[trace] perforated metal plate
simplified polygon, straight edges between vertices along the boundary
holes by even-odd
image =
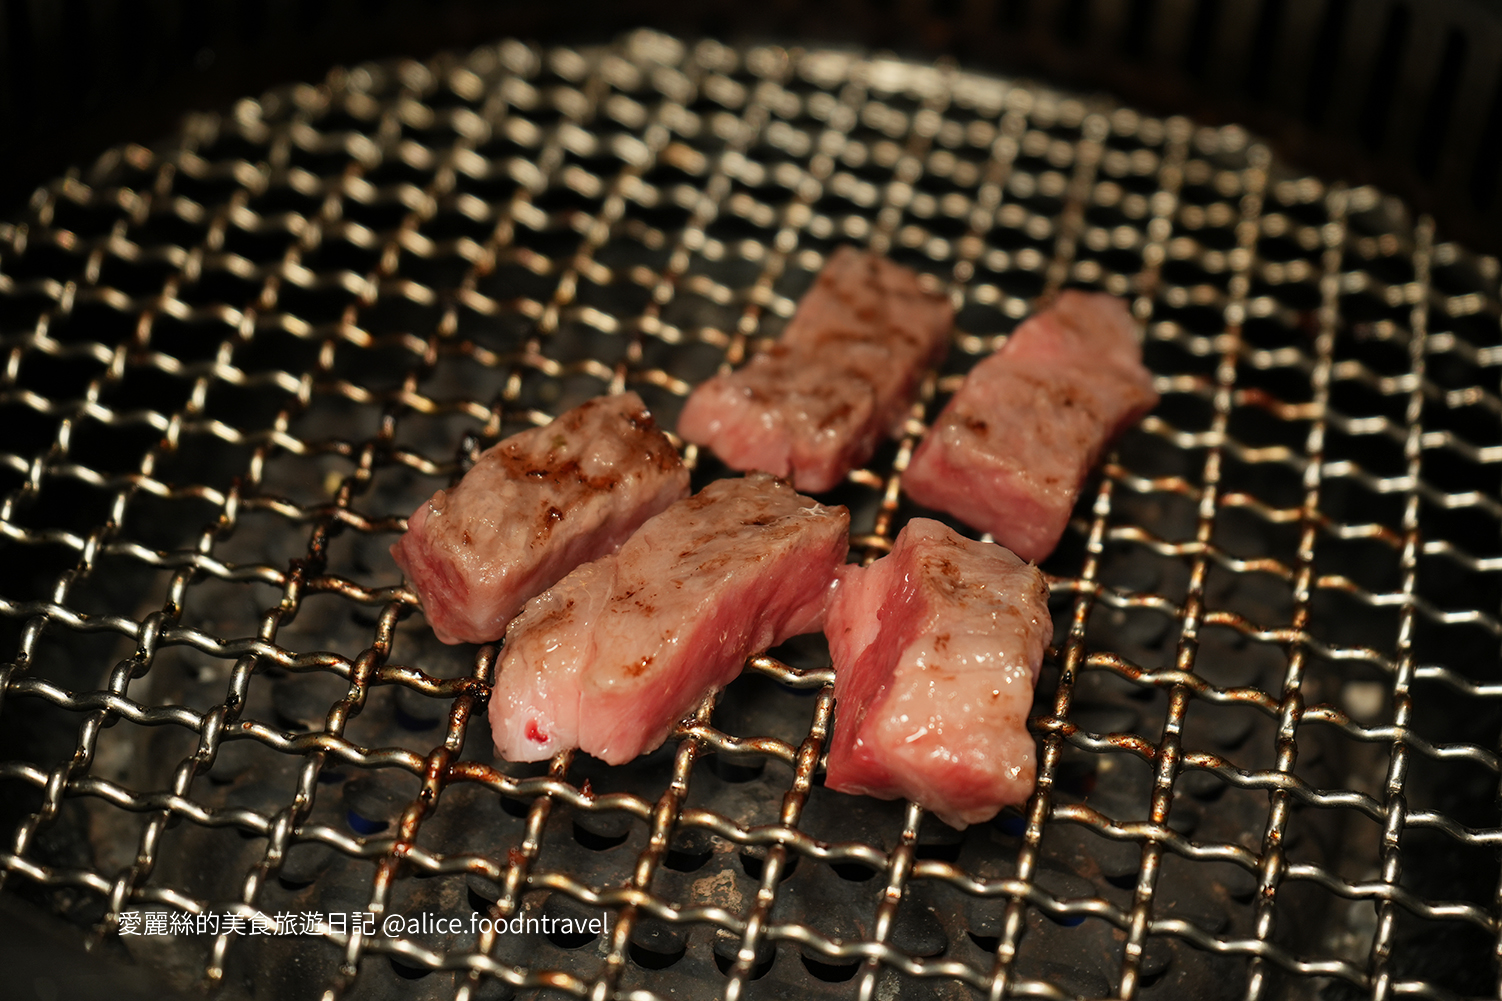
[[[0,876],[184,982],[255,997],[1290,997],[1497,996],[1501,537],[1498,261],[1468,254],[1379,192],[1300,177],[1239,129],[1203,129],[1033,85],[855,54],[681,43],[644,32],[598,52],[499,44],[460,59],[361,67],[188,122],[179,144],[119,150],[37,193],[25,221],[0,227],[0,593],[6,830]],[[900,477],[927,418],[1036,302],[1073,283],[1131,296],[1164,403],[1108,459],[1049,563],[1057,633],[1036,701],[1040,786],[1028,806],[960,834],[907,807],[827,792],[818,763],[835,714],[826,651],[811,637],[761,658],[658,753],[615,770],[568,753],[537,769],[494,760],[482,712],[495,648],[441,647],[386,553],[409,511],[498,438],[597,393],[633,387],[670,428],[693,383],[778,332],[828,252],[843,241],[877,248],[924,273],[957,304],[955,346],[897,441],[826,498],[852,507],[855,551],[874,559],[912,513]],[[608,917],[607,935],[382,933],[116,935],[125,912],[278,916],[326,913]],[[697,484],[726,472],[689,448]]]

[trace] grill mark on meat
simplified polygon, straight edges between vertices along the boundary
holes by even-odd
[[[727,552],[702,562],[698,568],[702,573],[708,574],[717,571],[733,562],[738,558],[738,554],[734,552]]]
[[[616,595],[612,599],[612,603],[624,604],[628,602],[632,603],[641,615],[648,616],[656,613],[656,606],[640,598],[635,597],[647,586],[642,584]]]
[[[562,605],[549,608],[536,622],[536,627],[542,627],[564,622],[571,618],[572,611],[575,606],[575,599],[569,598]]]
[[[818,426],[822,429],[827,429],[835,426],[850,416],[853,412],[853,407],[848,403],[841,403],[820,419]]]
[[[550,535],[557,524],[564,520],[565,513],[556,506],[551,505],[541,515],[539,527],[536,534],[537,539],[545,538]]]
[[[588,491],[607,491],[615,489],[622,481],[623,477],[614,473],[601,476],[590,476],[576,457],[570,457],[553,465],[534,465],[534,458],[530,456],[508,457],[510,465],[526,477],[549,480],[556,485],[562,486],[572,482]]]
[[[688,506],[687,510],[700,510],[714,503],[714,498],[701,491],[700,493],[688,498],[680,503]]]

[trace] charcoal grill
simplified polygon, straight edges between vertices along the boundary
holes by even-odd
[[[92,929],[97,947],[224,997],[428,998],[1497,997],[1499,950],[1497,740],[1502,727],[1499,269],[1381,191],[1304,176],[1239,127],[1210,128],[1029,82],[842,50],[723,46],[640,31],[602,48],[492,44],[462,57],[363,65],[188,120],[174,145],[122,147],[38,192],[21,221],[0,226],[3,634],[3,886]],[[916,268],[957,305],[955,346],[895,441],[828,496],[851,507],[854,552],[875,559],[913,513],[900,481],[915,441],[972,364],[1061,286],[1094,286],[1132,299],[1163,405],[1120,443],[1086,491],[1049,573],[1056,629],[1031,721],[1041,747],[1038,791],[1024,809],[957,833],[909,805],[841,796],[822,788],[820,758],[835,717],[827,650],[805,638],[756,659],[725,693],[702,704],[662,751],[616,769],[568,752],[535,768],[494,760],[483,713],[494,649],[438,645],[386,552],[410,510],[496,440],[600,392],[636,389],[669,428],[692,385],[778,333],[828,252],[842,242],[870,246]],[[197,916],[370,912],[378,929],[120,936],[125,912]],[[606,914],[606,935],[379,933],[386,916],[584,917]],[[728,471],[688,446],[696,487]]]

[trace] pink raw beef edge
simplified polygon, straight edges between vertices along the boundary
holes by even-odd
[[[1005,805],[1025,802],[1034,787],[1036,749],[1026,723],[1045,645],[1053,632],[1042,573],[1000,546],[966,539],[937,521],[913,518],[899,535],[890,554],[866,568],[845,566],[824,626],[835,668],[835,726],[827,763],[826,786],[840,792],[913,800],[956,828],[990,819]]]

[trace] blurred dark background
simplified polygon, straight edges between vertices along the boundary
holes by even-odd
[[[1086,88],[1105,88],[1148,110],[1188,113],[1207,123],[1239,121],[1268,136],[1296,163],[1331,176],[1377,182],[1438,215],[1446,234],[1485,250],[1502,248],[1502,204],[1497,191],[1502,155],[1502,0],[757,0],[708,0],[674,4],[644,0],[67,0],[0,0],[0,217],[15,218],[35,186],[119,141],[153,142],[186,110],[218,108],[279,83],[320,78],[331,64],[466,48],[506,35],[555,42],[600,41],[642,24],[688,37],[859,44],[928,60],[947,53],[969,68],[1027,74]]]

